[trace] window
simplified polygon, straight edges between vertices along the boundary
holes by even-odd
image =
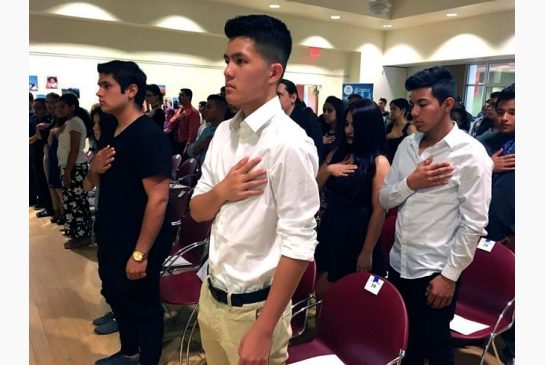
[[[500,63],[475,64],[467,66],[467,80],[465,90],[465,107],[474,117],[480,112],[485,101],[489,98],[491,93],[495,91],[500,91],[505,87],[515,82],[515,62],[504,62]]]

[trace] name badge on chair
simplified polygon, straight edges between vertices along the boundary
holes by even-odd
[[[478,244],[477,248],[481,249],[488,252],[491,252],[495,244],[495,241],[484,238],[481,238]]]
[[[366,290],[376,295],[377,295],[381,288],[384,282],[384,280],[380,279],[380,277],[376,275],[370,275],[370,276],[364,288]]]

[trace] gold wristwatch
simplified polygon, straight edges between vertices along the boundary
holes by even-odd
[[[147,254],[137,250],[134,250],[132,254],[132,259],[137,262],[141,262],[147,259]]]

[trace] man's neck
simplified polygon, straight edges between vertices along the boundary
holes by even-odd
[[[420,146],[422,148],[424,148],[435,145],[436,143],[440,141],[451,131],[455,124],[449,119],[441,122],[433,129],[425,133],[421,141]]]
[[[144,114],[142,111],[137,109],[135,105],[131,105],[118,112],[114,114],[118,122],[118,129],[123,129],[125,128],[137,119]]]
[[[242,106],[240,106],[240,110],[242,110],[244,118],[248,117],[250,115],[268,102],[275,97],[277,97],[276,88],[271,88],[267,93],[267,94],[262,97],[261,100],[257,100],[253,103],[248,105]]]

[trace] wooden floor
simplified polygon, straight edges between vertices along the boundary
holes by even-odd
[[[72,250],[64,249],[63,244],[66,240],[58,225],[50,223],[49,218],[35,218],[36,212],[29,208],[29,344],[29,365],[83,365],[92,364],[98,359],[119,351],[118,334],[98,335],[93,332],[92,320],[104,314],[109,308],[100,294],[100,280],[97,273],[96,248],[84,247]],[[165,340],[160,365],[179,365],[180,327],[192,308],[170,308],[166,316],[165,337],[173,340]],[[457,352],[456,365],[475,365],[479,363],[474,350],[464,349]],[[190,364],[206,364],[204,360],[195,351],[190,358]],[[491,359],[486,364],[493,365],[499,364]]]
[[[64,249],[63,244],[66,240],[61,231],[62,227],[51,223],[49,218],[35,218],[36,212],[29,207],[29,365],[59,365],[63,364],[78,365],[94,364],[96,360],[119,351],[118,333],[107,335],[96,335],[91,320],[104,314],[109,308],[100,293],[100,281],[97,270],[96,248],[86,247],[70,250]],[[165,328],[165,337],[175,339],[165,341],[161,360],[161,364],[175,365],[179,364],[180,328],[183,321],[189,315],[191,308],[169,308]],[[192,354],[190,364],[206,364],[198,355]]]

